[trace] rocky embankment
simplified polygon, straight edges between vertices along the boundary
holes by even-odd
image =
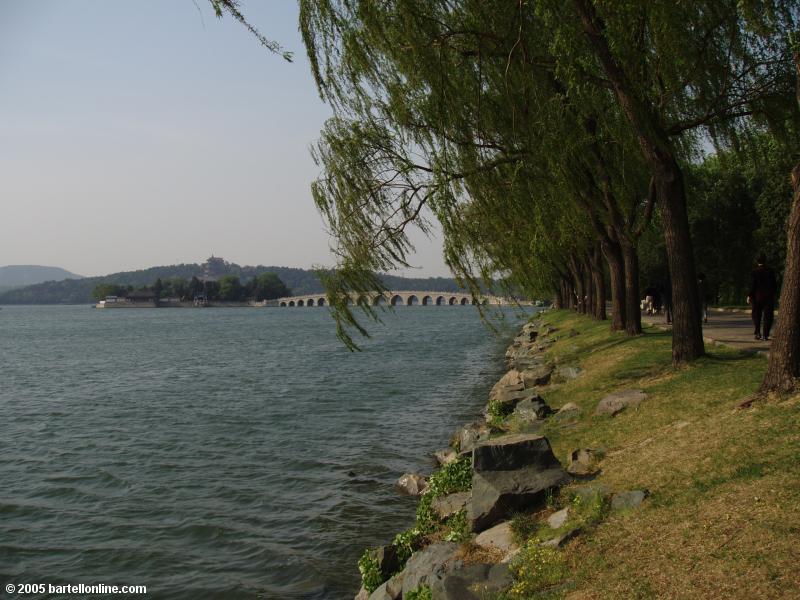
[[[635,507],[647,498],[647,491],[637,490],[615,492],[590,482],[599,469],[603,449],[578,448],[569,453],[563,465],[554,454],[547,438],[541,433],[548,427],[567,427],[581,416],[579,407],[569,401],[558,408],[547,405],[547,388],[582,375],[579,365],[555,364],[547,359],[547,349],[558,337],[579,335],[574,331],[561,332],[533,321],[525,325],[506,352],[508,370],[492,388],[481,420],[462,426],[451,438],[451,446],[433,454],[441,467],[427,478],[417,474],[404,474],[397,483],[404,492],[420,496],[415,525],[381,548],[366,550],[359,563],[363,585],[355,600],[411,600],[427,598],[454,600],[476,600],[505,592],[508,598],[524,597],[531,590],[531,572],[541,573],[537,582],[546,584],[546,568],[551,553],[597,524],[610,511]],[[602,399],[597,409],[611,416],[644,400],[644,395],[635,389]]]

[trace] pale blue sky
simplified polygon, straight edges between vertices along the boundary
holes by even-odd
[[[297,27],[297,8],[295,0],[264,0],[242,3],[251,22],[296,55],[294,64],[266,52],[243,27],[231,19],[216,20],[207,0],[48,0],[0,0],[0,264],[42,264],[59,266],[87,275],[204,259],[212,252],[240,264],[273,264],[302,267],[332,263],[327,234],[310,197],[309,184],[319,173],[308,152],[329,112],[316,93]],[[439,242],[415,236],[419,253],[413,262],[423,268],[404,272],[409,276],[446,275]]]

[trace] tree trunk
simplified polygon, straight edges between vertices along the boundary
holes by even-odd
[[[612,331],[622,331],[625,327],[625,289],[624,266],[621,248],[618,243],[604,242],[602,245],[603,252],[609,269],[611,292],[612,316],[611,327]]]
[[[606,320],[606,289],[601,250],[599,247],[595,247],[591,255],[592,267],[592,276],[593,280],[595,308],[594,313],[595,318],[599,320]]]
[[[579,264],[574,257],[570,257],[570,269],[573,279],[574,289],[576,297],[576,310],[580,313],[585,313],[585,292],[583,275],[580,268]]]
[[[651,168],[657,200],[661,209],[663,228],[672,282],[673,308],[673,325],[672,358],[675,365],[696,359],[704,354],[702,331],[698,318],[700,304],[686,206],[686,197],[682,173],[676,161],[672,145],[663,123],[663,116],[655,105],[644,100],[629,75],[613,53],[605,34],[605,24],[590,0],[572,0],[590,44],[612,87],[621,109],[632,126],[644,158]]]
[[[638,335],[642,333],[641,322],[641,313],[639,285],[639,273],[638,256],[636,248],[632,243],[626,241],[621,244],[624,267],[625,309],[625,331],[630,336]]]
[[[787,253],[781,295],[780,293],[778,320],[769,356],[768,366],[761,387],[762,392],[774,392],[789,393],[797,388],[797,379],[800,375],[800,161],[792,171],[793,201],[787,231]]]
[[[587,255],[583,260],[583,276],[584,288],[586,296],[586,314],[594,316],[595,306],[595,299],[594,295],[592,271],[591,264]]]
[[[700,312],[700,301],[686,207],[685,189],[682,174],[677,164],[673,162],[654,176],[657,196],[661,210],[663,230],[672,285],[673,326],[672,358],[675,365],[696,359],[704,354],[704,350]]]

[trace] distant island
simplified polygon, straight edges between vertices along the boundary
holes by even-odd
[[[138,291],[151,291],[160,279],[162,288],[159,295],[166,298],[183,296],[183,285],[191,286],[194,277],[202,283],[208,260],[203,263],[194,263],[152,267],[147,269],[115,273],[103,276],[46,281],[9,290],[0,293],[0,304],[85,304],[94,303],[102,297]],[[214,261],[213,273],[217,284],[221,287],[225,276],[236,276],[239,286],[231,279],[225,279],[225,289],[215,290],[216,286],[212,283],[210,287],[211,295],[217,292],[229,298],[238,288],[243,294],[251,294],[255,280],[261,275],[272,274],[280,281],[289,293],[278,296],[324,293],[324,289],[315,272],[311,270],[279,266],[241,266],[235,263],[225,261],[219,257],[211,257]],[[453,278],[406,278],[383,274],[382,279],[389,289],[420,289],[445,292],[458,292],[463,290]],[[185,298],[191,297],[187,290]],[[206,283],[207,292],[210,286]]]

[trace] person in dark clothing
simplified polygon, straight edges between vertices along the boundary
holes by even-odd
[[[754,334],[757,340],[763,339],[768,340],[773,321],[777,285],[774,271],[766,265],[766,256],[762,254],[758,257],[756,269],[752,271],[750,289],[748,299],[752,309],[751,314],[755,329]]]

